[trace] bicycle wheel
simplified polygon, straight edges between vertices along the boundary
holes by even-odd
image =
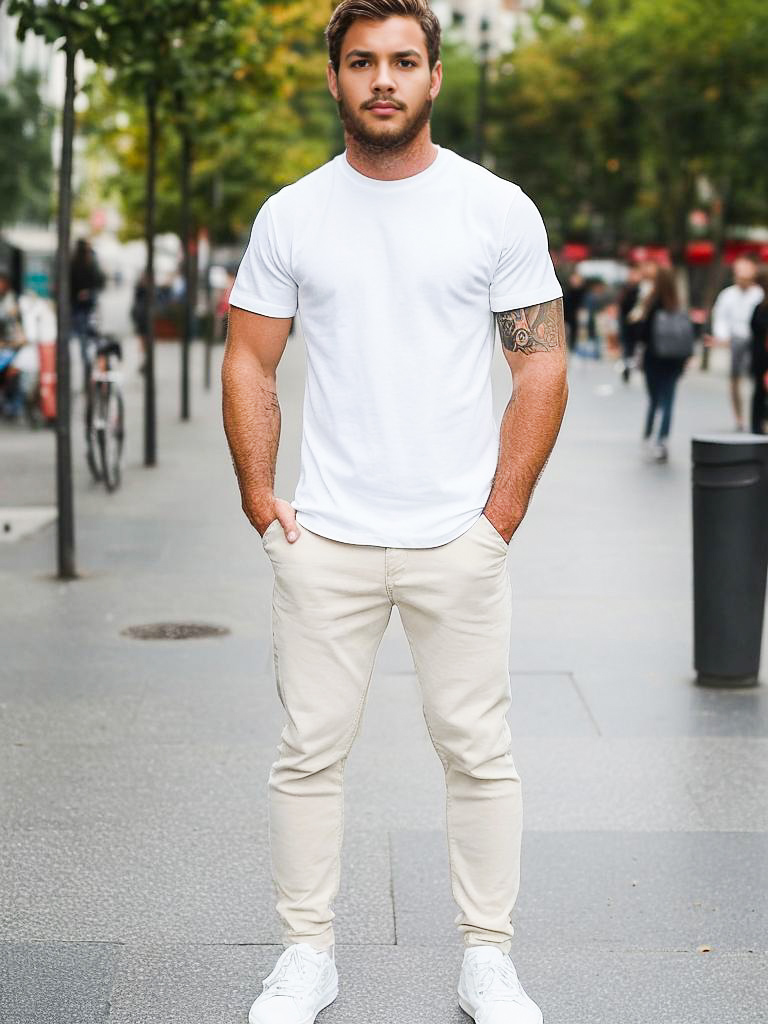
[[[101,469],[103,480],[108,491],[112,492],[119,486],[121,478],[121,462],[124,434],[124,411],[122,394],[114,385],[108,383],[104,386],[105,392],[102,398],[101,416],[97,434],[98,438]]]
[[[100,464],[99,443],[97,437],[97,419],[96,409],[98,402],[98,387],[94,382],[90,382],[86,392],[85,422],[86,458],[89,469],[95,482],[99,483],[103,479]]]

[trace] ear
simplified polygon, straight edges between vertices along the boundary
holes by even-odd
[[[442,81],[442,75],[443,71],[442,62],[438,60],[431,72],[431,81],[429,94],[430,99],[434,100],[440,92]]]
[[[335,101],[339,102],[338,77],[331,61],[329,60],[326,68],[327,82],[329,90]]]

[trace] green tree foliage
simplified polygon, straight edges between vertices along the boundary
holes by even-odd
[[[178,128],[185,119],[192,128],[196,170],[192,187],[194,220],[221,241],[239,240],[248,229],[259,206],[270,192],[312,170],[329,156],[336,117],[324,84],[325,52],[321,35],[328,13],[311,0],[260,4],[245,0],[228,0],[215,48],[209,32],[197,34],[192,26],[178,33],[165,72],[160,100],[160,142],[158,156],[158,228],[162,231],[178,231],[180,197],[179,184],[180,138]],[[90,90],[91,106],[82,123],[94,150],[108,151],[114,164],[104,181],[105,190],[118,198],[125,217],[124,234],[134,236],[140,232],[143,219],[143,177],[146,158],[146,126],[136,94],[122,74],[96,76]]]
[[[433,108],[431,128],[434,141],[457,152],[468,159],[473,159],[476,147],[476,133],[475,126],[478,102],[479,71],[476,57],[467,46],[449,37],[443,41],[441,57],[443,68],[443,80],[440,93]]]
[[[497,154],[497,170],[519,182],[542,206],[557,239],[582,238],[612,250],[622,241],[664,241],[679,260],[687,238],[690,208],[708,201],[715,231],[722,238],[729,223],[768,217],[764,152],[767,139],[768,69],[763,53],[768,21],[768,6],[761,0],[675,0],[667,5],[648,0],[547,0],[540,8],[533,35],[498,63],[501,70],[494,90],[490,148]]]
[[[0,223],[8,224],[17,221],[45,224],[51,216],[53,113],[40,98],[39,75],[19,69],[7,87],[0,95],[0,194],[4,198],[0,207]]]

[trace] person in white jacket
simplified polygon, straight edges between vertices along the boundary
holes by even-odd
[[[756,282],[757,267],[751,259],[741,258],[734,263],[734,283],[721,291],[714,304],[712,314],[712,327],[715,344],[729,345],[731,350],[730,391],[737,431],[744,431],[744,411],[740,381],[750,373],[751,341],[750,321],[754,310],[764,297],[763,289]]]

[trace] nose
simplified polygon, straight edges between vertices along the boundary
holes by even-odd
[[[376,66],[373,80],[371,86],[373,92],[377,94],[390,94],[394,92],[396,87],[395,83],[391,75],[389,67],[386,61],[381,61]]]

